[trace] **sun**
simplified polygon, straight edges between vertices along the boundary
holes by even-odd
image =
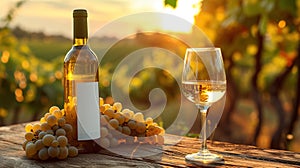
[[[179,32],[189,33],[192,29],[192,25],[194,24],[194,16],[199,13],[200,9],[200,4],[202,0],[177,0],[177,5],[175,9],[171,7],[165,6],[161,3],[159,4],[155,4],[154,8],[159,11],[172,15],[174,15],[190,23],[191,24],[180,24],[174,25],[174,22],[172,25],[172,21],[167,17],[164,17],[160,18],[160,22],[161,29],[168,31]]]

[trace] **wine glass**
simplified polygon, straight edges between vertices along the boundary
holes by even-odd
[[[186,155],[185,159],[193,162],[210,163],[222,160],[222,156],[212,153],[208,150],[206,141],[207,137],[206,132],[206,118],[208,111],[209,107],[214,103],[221,99],[225,95],[226,89],[226,78],[222,56],[220,48],[215,48],[188,48],[186,51],[182,76],[182,90],[184,95],[187,99],[195,104],[197,108],[201,115],[202,135],[201,133],[202,143],[201,148],[199,152],[191,154]]]

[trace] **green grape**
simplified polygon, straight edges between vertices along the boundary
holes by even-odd
[[[109,139],[105,137],[101,137],[99,141],[100,146],[104,148],[109,148],[110,147],[110,143]]]
[[[118,126],[117,128],[117,132],[118,130],[121,134],[122,133],[123,127],[122,126]]]
[[[138,123],[135,125],[137,125],[136,129],[135,129],[137,133],[144,133],[146,131],[146,127],[145,123],[140,122],[136,122]]]
[[[128,126],[130,129],[135,130],[137,126],[136,123],[137,122],[133,120],[129,120],[127,126],[128,124]]]
[[[127,126],[123,126],[122,133],[126,135],[130,135],[131,133],[131,129]]]
[[[38,154],[38,158],[41,160],[45,160],[49,159],[48,150],[45,146],[44,148],[40,149],[42,150],[39,150]]]
[[[25,148],[26,154],[27,157],[31,157],[35,155],[37,153],[36,146],[34,143],[27,143]]]
[[[54,131],[52,130],[47,130],[46,133],[52,135],[54,135]]]
[[[28,141],[30,141],[34,138],[34,134],[31,132],[26,132],[25,135],[25,139]]]
[[[122,109],[122,104],[120,102],[116,102],[113,104],[113,108],[118,112],[120,112]]]
[[[65,136],[66,135],[66,131],[62,128],[60,128],[56,130],[55,135],[58,136]]]
[[[107,115],[101,115],[100,117],[100,121],[101,125],[107,125],[107,124],[110,119]]]
[[[128,122],[129,121],[131,117],[129,112],[122,112],[122,114],[124,117],[124,122]],[[124,111],[124,110],[123,109],[123,111]]]
[[[45,116],[44,118],[43,116],[40,120],[40,122],[41,124],[46,122]]]
[[[145,121],[145,122],[147,125],[151,125],[153,123],[153,119],[151,117],[147,117]]]
[[[61,147],[59,147],[59,155],[56,157],[59,159],[66,159],[68,156],[68,148],[65,146]]]
[[[55,133],[58,128],[59,130],[59,126],[55,124],[56,125],[52,126],[52,129]]]
[[[112,127],[116,129],[116,127],[117,129],[119,125],[119,121],[116,119],[111,119],[109,122],[109,123],[111,126]]]
[[[63,115],[62,114],[60,110],[58,111],[59,110],[55,111],[54,110],[53,115],[58,119],[62,118]]]
[[[52,114],[48,113],[45,113],[44,117],[47,122],[47,118]]]
[[[58,147],[59,143],[56,139],[52,141],[51,146],[54,147]]]
[[[59,145],[60,147],[64,147],[68,144],[68,140],[66,136],[59,136],[57,139],[58,143],[59,141]]]
[[[48,155],[53,158],[57,157],[60,151],[58,147],[56,147],[50,146],[48,149]]]
[[[116,138],[112,138],[111,140],[110,138],[110,145],[111,147],[115,147],[119,145],[118,140]]]
[[[25,140],[24,141],[22,144],[23,151],[24,150],[25,150],[27,143],[31,141]]]
[[[32,129],[33,125],[29,123],[30,124],[26,124],[25,129],[26,132],[32,132]]]
[[[50,127],[55,126],[53,125],[57,124],[57,118],[53,115],[49,115],[47,119],[46,118],[48,125],[49,123]]]
[[[106,115],[111,118],[115,117],[114,116],[114,110],[111,108],[109,108],[105,110],[104,113]]]
[[[68,133],[72,132],[73,128],[70,124],[66,124],[62,127],[66,132],[67,133]]]
[[[58,122],[58,126],[63,127],[66,123],[66,121],[64,117],[60,118],[59,118],[57,122]]]
[[[68,153],[70,157],[74,157],[78,155],[78,149],[76,147],[72,146],[71,145],[68,149]]]
[[[41,125],[39,123],[35,123],[37,124],[34,124],[32,128],[33,132],[35,132],[39,130],[41,130]]]
[[[51,129],[50,125],[46,122],[41,124],[41,129],[42,131],[46,131]]]
[[[100,129],[101,137],[106,137],[108,134],[108,129],[105,127],[101,127]]]
[[[49,134],[48,134],[44,136],[42,140],[43,144],[46,146],[50,146],[52,142],[55,138],[53,135]]]
[[[115,113],[115,114],[114,118],[118,120],[120,125],[122,125],[125,121],[125,117],[119,112]]]
[[[133,119],[134,120],[138,122],[144,122],[144,115],[142,113],[138,112],[139,113],[134,114]]]
[[[52,114],[56,111],[60,111],[60,108],[56,106],[53,106],[49,108],[49,113]]]
[[[41,139],[40,139],[35,142],[36,148],[37,152],[38,151],[44,147],[44,145]]]

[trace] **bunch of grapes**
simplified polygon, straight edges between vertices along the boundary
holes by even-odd
[[[164,132],[165,132],[163,128],[158,125],[151,117],[145,119],[143,113],[138,112],[136,113],[129,109],[123,109],[121,102],[116,102],[112,105],[108,104],[104,104],[103,98],[100,98],[100,110],[101,116],[100,120],[101,126],[101,131],[100,129],[101,135],[99,142],[100,146],[106,148],[111,147],[115,147],[122,143],[127,144],[142,143],[162,145],[164,144],[164,140],[163,136]]]
[[[30,123],[25,126],[25,140],[22,146],[25,151],[28,158],[44,160],[47,160],[52,158],[65,159],[69,156],[70,157],[74,157],[78,155],[78,150],[76,147],[68,145],[68,140],[67,136],[71,133],[72,129],[73,129],[71,125],[66,122],[64,115],[64,109],[60,110],[57,106],[52,106],[46,114],[41,118],[39,123],[32,124]]]

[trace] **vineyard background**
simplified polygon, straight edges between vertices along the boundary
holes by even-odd
[[[201,7],[201,11],[195,18],[195,23],[207,34],[214,44],[222,49],[225,63],[228,82],[228,87],[226,107],[213,139],[231,142],[256,145],[260,147],[286,149],[296,151],[300,150],[299,92],[300,88],[299,66],[300,68],[299,54],[300,0],[294,0],[283,1],[277,0],[246,1],[204,0]],[[19,27],[10,27],[11,21],[16,17],[15,13],[25,1],[16,2],[16,6],[10,10],[6,17],[1,19],[0,30],[0,125],[6,125],[37,120],[50,106],[55,105],[62,107],[63,98],[62,77],[62,65],[64,56],[72,44],[72,40],[61,36],[52,36],[46,35],[42,32],[28,32]],[[166,127],[172,120],[172,114],[179,108],[177,103],[180,98],[180,91],[172,75],[156,69],[148,69],[137,74],[132,82],[131,98],[141,110],[149,107],[148,94],[150,90],[158,86],[164,90],[168,99],[168,107],[160,117],[155,119]],[[134,38],[125,39],[122,43],[115,45],[107,55],[107,59],[101,66],[102,70],[100,76],[100,93],[102,97],[108,97],[107,101],[111,102],[109,87],[112,73],[118,61],[109,59],[118,54],[118,59],[135,50],[147,46],[166,47],[164,41],[168,41],[159,35],[160,41],[150,41],[142,34]],[[177,54],[183,56],[186,46],[181,45],[176,49],[169,48]],[[101,37],[99,47],[106,44],[115,39],[106,37]],[[199,129],[199,120],[187,136],[193,136]],[[176,7],[176,0],[165,0],[166,6]],[[178,46],[177,42],[168,43],[169,46]]]

